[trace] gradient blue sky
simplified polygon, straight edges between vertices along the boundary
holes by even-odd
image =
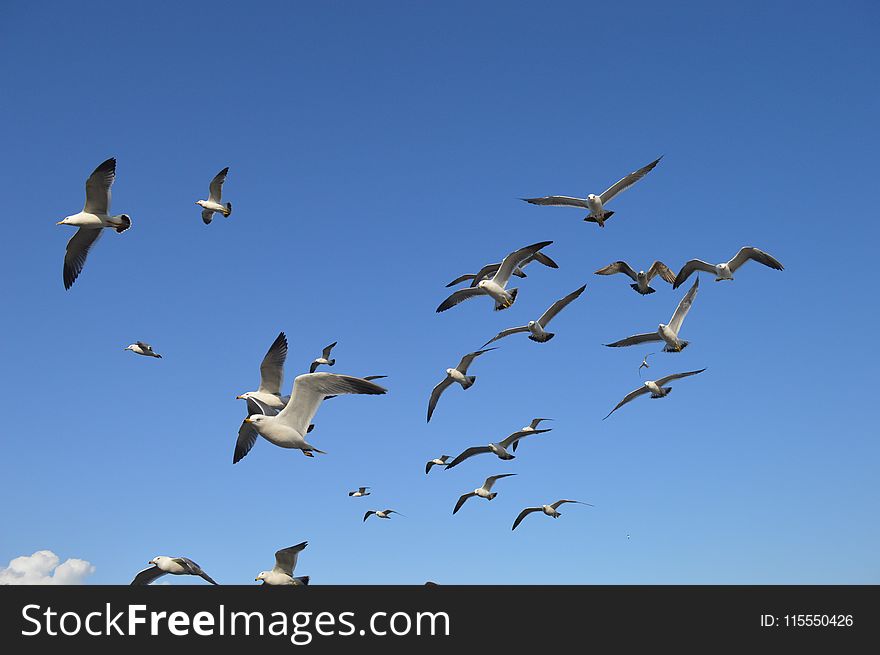
[[[3,420],[0,466],[0,564],[43,548],[94,563],[93,583],[126,583],[154,554],[188,555],[222,583],[251,583],[280,547],[309,540],[297,571],[318,583],[830,583],[880,583],[876,408],[877,226],[878,7],[874,2],[814,3],[600,3],[178,3],[6,3],[0,11],[4,224],[0,398]],[[387,374],[388,396],[339,398],[321,408],[312,442],[330,454],[310,460],[262,441],[235,467],[230,458],[245,404],[233,398],[257,385],[259,361],[280,329],[290,340],[285,388],[330,341],[338,340],[336,373]],[[660,403],[640,398],[603,423],[602,416],[640,382],[636,367],[650,348],[609,349],[600,345],[666,322],[683,292],[658,281],[657,294],[641,298],[622,277],[598,278],[592,271],[619,258],[643,268],[657,257],[676,269],[690,257],[724,261],[745,243],[768,250],[786,265],[781,273],[751,263],[729,284],[705,278],[682,334],[692,344],[683,354],[654,356],[652,374],[708,367]],[[85,177],[109,155],[119,158],[112,210],[133,216],[131,231],[103,236],[71,292],[62,289],[61,264],[70,229],[54,222],[81,209]],[[447,281],[528,243],[548,239],[560,270],[531,267],[514,308],[496,314],[482,298],[437,315]],[[555,320],[556,339],[544,345],[513,337],[474,364],[475,387],[446,392],[430,425],[424,422],[428,395],[445,370],[503,328],[522,323],[586,281],[586,293]],[[666,156],[650,176],[613,202],[616,215],[602,231],[576,210],[528,206],[518,197],[595,192],[661,154]],[[535,416],[554,417],[553,432],[524,443],[511,463],[484,456],[425,476],[426,459],[506,436]],[[196,206],[213,174],[226,165],[233,216],[203,226]],[[521,508],[565,497],[596,504],[564,508],[560,521],[532,516],[512,534],[510,525]],[[498,483],[493,503],[475,499],[451,516],[457,496],[502,471],[520,474]],[[137,338],[152,343],[164,360],[143,359],[121,349]],[[365,510],[388,507],[407,516],[361,522]],[[370,498],[346,497],[358,484],[374,487]]]

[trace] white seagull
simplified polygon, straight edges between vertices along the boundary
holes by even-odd
[[[534,418],[529,425],[521,428],[519,432],[527,433],[534,432],[538,429],[539,424],[544,421],[551,421],[554,419],[548,418]],[[512,450],[515,452],[518,446],[519,440],[515,440],[512,445]]]
[[[664,341],[666,345],[663,350],[667,352],[679,352],[685,348],[689,342],[680,340],[678,336],[682,323],[690,308],[698,290],[699,278],[697,278],[694,284],[679,303],[669,323],[665,325],[660,323],[656,332],[638,334],[610,344],[604,344],[609,347],[624,347],[652,341]]]
[[[255,444],[257,434],[279,447],[300,450],[306,455],[311,457],[313,452],[324,453],[305,441],[305,435],[309,432],[312,421],[322,401],[329,395],[356,394],[385,394],[388,390],[368,380],[351,376],[320,372],[300,375],[295,378],[289,402],[277,415],[253,414],[243,421],[254,429],[239,434],[234,453],[234,463],[243,458]]]
[[[634,283],[629,286],[642,295],[654,294],[655,290],[650,285],[651,280],[658,275],[664,280],[671,284],[675,281],[675,274],[663,263],[655,260],[647,272],[641,270],[637,272],[624,261],[617,261],[596,271],[595,275],[610,275],[619,273],[623,273],[632,279]]]
[[[672,388],[662,386],[672,381],[701,373],[707,369],[703,369],[680,373],[667,376],[654,380],[644,382],[643,386],[627,394],[603,419],[606,419],[618,409],[639,396],[647,393],[651,393],[651,398],[663,398],[671,392]]]
[[[759,249],[749,246],[743,246],[731,260],[714,265],[698,259],[692,259],[685,264],[674,279],[673,288],[677,288],[695,271],[703,271],[716,275],[715,281],[734,280],[733,274],[736,270],[748,261],[753,260],[776,270],[783,270],[783,265],[769,254]]]
[[[451,287],[465,281],[471,280],[470,287],[475,287],[482,280],[494,275],[500,267],[502,263],[495,263],[484,266],[477,274],[464,274],[446,285],[446,287]],[[559,267],[557,263],[542,252],[537,252],[522,261],[519,266],[512,271],[512,275],[522,278],[528,277],[523,269],[534,260],[550,268],[558,269]]]
[[[491,492],[492,487],[497,480],[516,475],[515,473],[502,474],[491,476],[487,478],[481,487],[476,489],[471,492],[463,494],[458,500],[453,510],[453,515],[456,514],[466,501],[470,498],[475,496],[484,498],[490,501],[496,497],[497,493]]]
[[[269,348],[260,365],[260,384],[257,391],[250,391],[237,396],[236,399],[255,400],[261,404],[280,411],[287,403],[290,397],[281,395],[281,388],[283,381],[283,370],[288,350],[288,343],[285,333],[281,331]]]
[[[401,516],[405,516],[392,509],[386,509],[378,511],[371,510],[366,512],[364,516],[363,521],[365,522],[369,516],[375,514],[378,518],[385,519],[390,519],[392,514],[398,514]]]
[[[138,341],[128,346],[123,350],[129,350],[139,355],[157,358],[162,358],[162,354],[155,353],[150,345],[142,341]]]
[[[446,469],[454,467],[463,461],[478,454],[488,453],[492,453],[503,460],[510,460],[516,457],[507,450],[513,448],[514,444],[521,439],[530,435],[535,435],[551,431],[551,429],[533,429],[529,430],[520,430],[510,435],[500,442],[493,443],[483,446],[476,446],[468,448],[461,453],[450,462],[445,464]]]
[[[100,236],[103,228],[111,228],[120,233],[130,228],[132,223],[131,219],[127,214],[109,215],[111,199],[111,187],[115,179],[116,167],[116,158],[109,158],[96,168],[86,182],[86,200],[83,210],[77,214],[66,217],[56,225],[71,225],[79,228],[67,245],[63,268],[63,281],[65,289],[69,289],[82,271],[90,249]]]
[[[549,308],[536,320],[529,321],[526,325],[506,329],[500,332],[494,337],[485,343],[483,347],[502,338],[518,333],[529,333],[529,339],[539,343],[543,343],[548,341],[553,338],[556,334],[545,331],[547,324],[564,308],[574,300],[580,296],[585,289],[586,285],[583,286],[561,299],[557,301]]]
[[[366,496],[371,495],[371,492],[369,491],[370,487],[359,487],[356,491],[352,491],[348,492],[348,497],[362,497]]]
[[[314,360],[313,361],[310,366],[309,372],[314,373],[319,365],[333,366],[337,360],[333,359],[330,359],[330,354],[332,350],[337,344],[337,342],[333,342],[333,343],[325,347],[322,352],[322,355]]]
[[[438,306],[435,312],[442,312],[468,299],[481,295],[487,295],[495,301],[495,310],[497,311],[509,308],[515,301],[518,289],[507,290],[506,287],[514,270],[521,265],[523,261],[553,242],[551,240],[530,245],[512,252],[506,256],[492,278],[480,280],[474,287],[468,287],[455,291]]]
[[[641,369],[644,368],[650,368],[650,366],[648,362],[648,357],[652,356],[655,353],[650,353],[645,355],[641,364],[640,365],[638,370],[640,375],[641,375]]]
[[[431,469],[435,466],[440,466],[444,465],[450,456],[446,455],[442,455],[441,457],[430,460],[426,463],[425,472],[427,475]]]
[[[276,551],[275,556],[275,565],[271,571],[262,571],[256,576],[255,581],[262,581],[264,585],[281,586],[304,586],[309,584],[310,576],[293,577],[292,573],[296,565],[299,553],[309,544],[305,541],[296,545]]]
[[[604,210],[604,205],[617,195],[630,187],[650,172],[659,162],[663,156],[640,169],[629,174],[598,195],[590,194],[583,198],[579,198],[563,196],[549,196],[537,198],[523,198],[523,200],[531,204],[553,206],[565,206],[589,209],[589,213],[583,220],[598,223],[600,227],[604,227],[604,222],[613,215],[614,211]]]
[[[180,575],[194,575],[200,577],[214,585],[219,584],[205,573],[197,563],[185,557],[178,557],[156,556],[148,562],[151,566],[139,572],[130,584],[135,585],[147,585],[165,574]]]
[[[567,503],[574,503],[594,506],[590,504],[575,500],[565,499],[561,499],[552,504],[526,508],[518,515],[513,524],[512,529],[514,531],[526,516],[534,512],[542,512],[548,516],[555,518],[558,518],[562,514],[556,510],[561,505]]]
[[[217,174],[212,180],[209,186],[209,196],[208,200],[199,200],[195,203],[203,208],[201,214],[203,222],[207,225],[211,223],[214,212],[222,213],[224,217],[230,216],[232,211],[232,204],[228,202],[224,205],[221,201],[222,187],[226,179],[229,169],[227,166]]]
[[[446,377],[434,387],[430,396],[427,414],[427,422],[430,422],[434,410],[439,399],[443,392],[455,382],[459,383],[464,390],[470,388],[476,380],[476,376],[468,376],[467,373],[469,367],[475,358],[486,352],[496,349],[497,348],[490,348],[469,353],[463,356],[456,368],[452,368],[446,369]]]

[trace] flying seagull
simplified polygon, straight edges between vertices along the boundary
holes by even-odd
[[[293,577],[292,574],[297,562],[299,553],[309,544],[305,541],[296,545],[276,551],[275,556],[275,565],[271,571],[262,571],[256,576],[255,581],[263,581],[263,585],[284,586],[300,586],[309,585],[310,576]]]
[[[648,357],[652,356],[655,353],[650,353],[645,355],[642,362],[639,367],[639,373],[641,376],[640,372],[642,368],[650,368],[650,365],[648,363]]]
[[[193,561],[185,557],[178,557],[156,556],[148,562],[151,566],[139,572],[130,584],[135,585],[148,585],[158,578],[166,574],[179,575],[194,575],[200,577],[214,585],[218,584]]]
[[[450,456],[446,455],[442,455],[441,457],[430,460],[426,463],[425,472],[427,475],[431,469],[435,466],[440,466],[444,465]]]
[[[515,475],[513,472],[507,474],[503,474],[491,476],[487,478],[481,487],[476,489],[471,492],[463,494],[458,500],[453,510],[453,515],[456,514],[466,501],[470,498],[476,496],[492,501],[498,494],[490,491],[497,480]]]
[[[281,388],[283,381],[283,370],[288,350],[288,342],[284,332],[280,332],[268,350],[260,365],[260,384],[257,391],[250,391],[235,397],[244,400],[253,399],[264,405],[280,411],[287,404],[289,397],[281,396]]]
[[[232,211],[232,204],[228,202],[224,205],[221,201],[222,188],[229,170],[227,166],[217,174],[212,180],[209,186],[209,195],[208,200],[199,200],[195,203],[203,208],[201,214],[203,222],[207,225],[212,222],[213,215],[216,211],[222,213],[224,217],[230,216]]]
[[[699,278],[698,276],[694,284],[679,303],[668,325],[660,324],[656,332],[638,334],[610,344],[604,344],[609,347],[620,347],[655,341],[664,341],[666,345],[663,350],[667,352],[679,352],[685,348],[689,342],[680,340],[678,336],[682,323],[689,310],[698,290]]]
[[[652,398],[663,398],[671,392],[672,388],[662,386],[672,381],[701,373],[707,369],[703,369],[680,373],[667,376],[660,378],[655,381],[646,381],[643,386],[627,394],[603,419],[606,419],[618,409],[631,401],[637,397],[646,393],[650,393]]]
[[[446,287],[451,287],[465,281],[471,280],[470,287],[476,287],[479,282],[494,275],[500,267],[502,263],[495,263],[484,266],[477,274],[464,274],[446,285]],[[550,268],[558,269],[558,264],[548,256],[541,252],[537,252],[522,261],[519,266],[512,271],[512,275],[522,278],[528,277],[523,269],[532,261],[536,261]]]
[[[663,156],[640,169],[627,175],[599,195],[589,194],[584,199],[564,196],[549,196],[537,198],[524,198],[523,200],[531,204],[553,206],[565,206],[589,209],[589,213],[583,220],[598,223],[600,227],[604,227],[604,222],[613,215],[614,211],[604,210],[604,205],[617,195],[630,187],[650,172],[659,162]]]
[[[485,343],[483,347],[493,342],[510,335],[518,333],[529,333],[529,339],[539,343],[543,343],[548,341],[553,338],[556,334],[545,331],[547,324],[564,308],[575,299],[578,298],[585,289],[586,285],[583,286],[561,299],[557,301],[549,308],[536,320],[529,321],[526,325],[506,329],[500,332],[494,337]]]
[[[551,243],[551,240],[530,245],[512,252],[506,256],[492,278],[480,280],[474,287],[468,287],[455,291],[438,306],[435,312],[442,312],[468,299],[481,295],[487,295],[495,301],[495,311],[506,309],[514,303],[518,291],[517,287],[508,291],[506,287],[513,272],[523,261]]]
[[[551,431],[550,429],[534,429],[532,430],[520,430],[510,435],[500,442],[490,444],[483,446],[476,446],[468,448],[461,453],[450,462],[445,465],[446,469],[452,468],[467,459],[476,455],[486,453],[493,453],[501,459],[506,460],[514,459],[516,457],[508,451],[518,441],[526,436],[539,434]]]
[[[316,358],[311,364],[309,371],[310,373],[314,373],[318,366],[321,365],[333,366],[337,360],[329,358],[332,350],[338,343],[334,342],[323,349],[321,357]]]
[[[111,187],[115,179],[116,169],[116,158],[109,158],[96,168],[86,182],[86,200],[83,210],[77,214],[71,215],[58,222],[57,225],[71,225],[79,228],[67,244],[63,268],[63,281],[65,289],[69,289],[82,271],[90,249],[100,236],[103,228],[113,228],[118,234],[130,228],[132,223],[131,219],[127,214],[109,215],[111,199]]]
[[[554,518],[557,518],[562,514],[556,510],[561,505],[567,503],[574,503],[592,506],[591,504],[575,500],[561,499],[550,505],[545,505],[534,507],[530,507],[526,508],[518,515],[513,524],[512,529],[514,531],[526,516],[534,512],[542,512],[545,514]]]
[[[363,521],[365,522],[369,516],[375,514],[378,518],[385,519],[391,519],[390,514],[398,514],[404,516],[398,512],[392,509],[386,509],[378,511],[371,510],[366,512],[364,516]]]
[[[469,353],[463,356],[457,367],[446,369],[446,377],[434,387],[430,396],[427,415],[427,422],[430,422],[433,412],[440,397],[444,391],[454,383],[457,382],[466,390],[472,386],[476,380],[476,376],[468,376],[467,373],[469,367],[475,358],[486,352],[496,349],[497,348],[490,348]]]
[[[162,358],[162,354],[155,353],[150,345],[142,341],[138,341],[128,346],[123,350],[129,350],[139,355],[147,356],[157,358]]]
[[[687,262],[678,273],[673,282],[673,288],[677,288],[695,271],[703,271],[716,275],[715,281],[734,280],[733,274],[736,270],[748,261],[753,260],[776,270],[783,270],[783,265],[769,254],[759,249],[749,246],[743,246],[730,261],[714,265],[698,259],[693,259]]]
[[[290,399],[284,408],[277,415],[253,414],[243,421],[254,429],[243,435],[239,434],[234,453],[234,463],[243,458],[253,446],[258,433],[271,443],[284,448],[298,449],[311,458],[313,452],[324,453],[305,441],[305,436],[321,403],[327,395],[358,394],[378,395],[387,393],[387,389],[358,377],[321,372],[300,375],[295,378]]]
[[[362,497],[366,496],[371,495],[371,492],[369,491],[370,487],[359,487],[356,491],[352,491],[348,492],[348,497]]]
[[[529,425],[521,428],[520,431],[526,433],[535,432],[541,422],[546,421],[551,421],[554,419],[546,418],[534,418]],[[515,440],[512,445],[512,450],[515,452],[518,446],[519,440]]]
[[[596,271],[595,275],[610,275],[619,273],[623,273],[632,279],[635,282],[629,286],[642,295],[653,294],[656,290],[649,286],[651,281],[655,276],[659,275],[662,279],[671,284],[675,279],[675,275],[666,265],[659,261],[654,261],[647,273],[641,269],[638,273],[624,261],[617,261]]]

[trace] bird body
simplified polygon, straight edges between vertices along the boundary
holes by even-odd
[[[330,358],[331,351],[338,343],[334,342],[324,348],[321,356],[317,358],[311,363],[309,372],[313,374],[319,365],[333,366],[336,362],[336,360]]]
[[[543,343],[548,341],[556,335],[545,330],[550,321],[564,308],[575,299],[578,298],[585,289],[586,285],[583,286],[554,303],[538,319],[529,321],[526,325],[505,329],[484,344],[484,348],[488,344],[510,335],[518,333],[529,333],[529,339],[539,343]]]
[[[672,387],[664,386],[672,381],[699,374],[707,369],[702,369],[669,375],[658,379],[645,381],[642,386],[626,395],[602,420],[606,419],[618,409],[643,394],[649,393],[651,398],[657,399],[665,397],[671,392]]]
[[[179,575],[196,575],[215,585],[219,584],[205,573],[197,563],[185,557],[178,557],[156,556],[148,562],[151,566],[139,572],[130,585],[148,585],[156,579],[166,574]]]
[[[378,518],[383,519],[390,519],[393,513],[400,514],[392,509],[387,509],[385,510],[375,511],[373,510],[367,511],[364,516],[363,521],[365,522],[369,516],[374,515]]]
[[[527,430],[522,430],[515,432],[499,442],[493,442],[483,446],[475,446],[466,449],[450,462],[444,465],[448,469],[456,466],[463,461],[478,454],[489,453],[494,454],[502,460],[510,460],[516,458],[509,450],[515,450],[517,442],[526,436],[539,434],[551,431],[550,429],[533,429]]]
[[[467,370],[475,358],[495,348],[489,348],[469,353],[463,356],[456,368],[446,368],[446,377],[434,387],[430,396],[427,414],[427,422],[430,422],[432,416],[440,397],[446,389],[455,383],[459,383],[464,390],[470,388],[474,383],[477,377],[467,375]]]
[[[435,466],[443,466],[450,457],[447,455],[442,455],[441,457],[430,460],[426,463],[425,472],[427,475],[431,469]]]
[[[612,275],[617,273],[621,273],[627,275],[635,282],[629,286],[642,295],[648,295],[656,292],[650,285],[651,280],[658,275],[664,280],[672,284],[675,279],[675,274],[663,263],[657,260],[652,265],[647,272],[642,270],[637,272],[624,261],[617,261],[596,271],[595,275]]]
[[[507,474],[503,474],[491,476],[486,479],[481,487],[475,489],[471,492],[464,494],[459,498],[453,510],[453,515],[456,514],[466,501],[472,497],[479,497],[490,501],[496,497],[497,493],[490,491],[497,480],[517,474],[511,473]]]
[[[693,259],[687,262],[678,273],[673,282],[673,288],[677,288],[695,271],[704,271],[715,275],[715,281],[734,280],[733,273],[750,259],[776,270],[783,270],[783,265],[769,254],[759,249],[749,246],[743,246],[731,260],[717,264],[711,264],[698,259]]]
[[[591,504],[575,500],[563,499],[548,505],[544,505],[526,508],[522,510],[513,523],[512,530],[515,530],[525,517],[532,513],[540,512],[553,518],[558,518],[562,514],[558,511],[558,507],[566,503],[574,503],[592,506]]]
[[[204,208],[201,213],[202,219],[205,224],[211,224],[214,213],[221,213],[225,217],[231,216],[232,208],[231,202],[224,204],[221,202],[222,194],[222,188],[229,170],[227,166],[217,174],[212,180],[209,186],[209,196],[207,200],[199,200],[194,203]]]
[[[370,488],[368,487],[359,487],[358,490],[349,492],[348,495],[351,497],[363,497],[371,495]]]
[[[308,542],[302,542],[299,544],[276,551],[275,556],[276,563],[271,571],[262,571],[255,577],[255,581],[262,581],[264,585],[279,586],[304,586],[309,584],[309,576],[294,577],[292,574],[297,562],[299,553],[308,545]]]
[[[139,355],[157,358],[162,358],[162,355],[154,352],[152,348],[149,344],[138,341],[129,345],[123,350],[129,350]]]

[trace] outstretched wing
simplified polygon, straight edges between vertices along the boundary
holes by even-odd
[[[549,308],[545,312],[537,321],[543,328],[566,306],[581,295],[585,289],[586,285],[583,286],[561,299],[557,301]]]
[[[139,572],[135,577],[130,584],[131,586],[140,585],[147,585],[167,573],[154,565]]]
[[[652,341],[662,341],[662,339],[656,331],[651,333],[637,334],[609,344],[603,344],[609,347],[624,347]]]
[[[468,492],[470,493],[463,494],[458,500],[453,510],[453,515],[456,514],[466,501],[471,497],[477,495],[473,492]]]
[[[98,166],[86,181],[86,198],[83,211],[92,214],[108,214],[111,200],[111,187],[115,179],[116,169],[116,158],[109,158]]]
[[[750,259],[754,260],[771,268],[778,270],[783,270],[783,265],[777,260],[766,252],[750,246],[745,246],[727,263],[732,272],[736,270]]]
[[[307,540],[296,545],[276,551],[275,556],[275,564],[273,571],[286,574],[291,576],[296,564],[299,553],[308,545]]]
[[[217,174],[212,180],[209,186],[209,200],[213,202],[220,203],[222,194],[222,187],[226,179],[229,169],[227,166]]]
[[[533,512],[542,511],[542,507],[530,507],[523,510],[516,518],[513,524],[512,529],[513,531],[519,525],[526,516]]]
[[[559,267],[557,263],[552,259],[548,256],[541,252],[536,252],[532,257],[533,260],[538,262],[546,266],[551,268],[558,269]]]
[[[483,266],[478,272],[473,279],[470,286],[475,288],[479,282],[485,279],[493,277],[500,267],[501,263],[494,263]]]
[[[596,271],[595,274],[600,275],[610,275],[619,273],[623,273],[635,281],[637,280],[637,273],[624,261],[617,261]]]
[[[646,393],[650,390],[645,386],[643,386],[626,395],[603,419],[604,420],[606,419],[618,409],[624,405],[628,403],[637,397]]]
[[[475,274],[464,274],[455,279],[446,285],[447,288],[452,287],[462,282],[470,280],[474,280],[476,276]]]
[[[551,427],[546,429],[522,430],[513,433],[500,442],[500,444],[503,448],[508,449],[518,441],[527,436],[545,433],[551,431]]]
[[[369,516],[376,513],[375,511],[371,510],[365,513],[363,520],[365,522]]]
[[[662,156],[645,166],[629,174],[604,191],[600,196],[601,201],[604,204],[623,191],[630,187],[650,172],[659,162],[662,158]]]
[[[494,484],[497,480],[508,477],[515,476],[515,473],[509,473],[505,474],[494,475],[487,477],[482,486],[486,491],[491,491]]]
[[[450,463],[446,464],[446,469],[451,468],[471,457],[476,455],[491,452],[491,449],[487,446],[474,446],[466,449],[456,457]]]
[[[433,388],[429,401],[427,416],[427,422],[430,421],[437,403],[444,390],[453,384],[453,380],[447,376]]]
[[[475,358],[483,354],[498,348],[494,348],[483,349],[469,353],[462,357],[456,369],[463,374],[466,374],[469,367]]]
[[[697,277],[692,287],[681,300],[672,317],[669,324],[669,328],[677,335],[682,324],[691,307],[698,290],[699,284],[699,277]]]
[[[263,359],[260,366],[261,380],[258,391],[273,394],[280,394],[281,387],[283,379],[283,369],[288,351],[288,343],[284,332],[280,332],[277,338],[272,344]]]
[[[488,341],[483,345],[484,347],[489,344],[503,338],[517,333],[528,332],[529,330],[527,326],[520,326],[506,329],[500,332],[494,337]]]
[[[580,501],[567,499],[563,499],[557,501],[550,506],[554,509],[558,509],[559,506],[566,503],[574,503],[587,505],[592,506],[591,504]]]
[[[506,285],[514,270],[519,266],[522,261],[548,245],[552,244],[552,241],[544,241],[521,248],[509,254],[503,259],[499,268],[493,277],[493,281],[503,287]]]
[[[364,379],[346,375],[322,372],[299,375],[295,378],[290,398],[287,404],[277,417],[281,422],[294,429],[304,436],[322,401],[327,395],[360,394],[376,395],[387,393],[387,389]]]
[[[438,313],[445,311],[454,306],[464,301],[480,295],[484,295],[484,291],[480,288],[476,287],[467,287],[469,288],[460,289],[454,292],[449,296],[439,305],[435,311]]]
[[[658,386],[662,386],[674,380],[675,380],[695,375],[701,373],[707,369],[703,368],[698,370],[674,374],[661,378],[655,381]]]
[[[522,198],[522,200],[530,204],[548,206],[563,206],[583,208],[588,208],[586,199],[554,195],[534,198]]]
[[[657,260],[651,266],[647,273],[648,282],[649,281],[659,274],[663,280],[671,284],[675,282],[676,275],[663,263]]]
[[[689,276],[695,271],[704,271],[712,274],[716,274],[716,267],[710,263],[697,259],[690,260],[680,269],[673,282],[673,289],[677,288],[686,281]]]
[[[322,349],[322,357],[325,359],[329,359],[332,349],[336,346],[338,342],[334,342]]]
[[[67,243],[63,267],[63,280],[65,289],[69,289],[73,284],[83,269],[90,249],[102,234],[102,229],[85,228],[80,227]]]

